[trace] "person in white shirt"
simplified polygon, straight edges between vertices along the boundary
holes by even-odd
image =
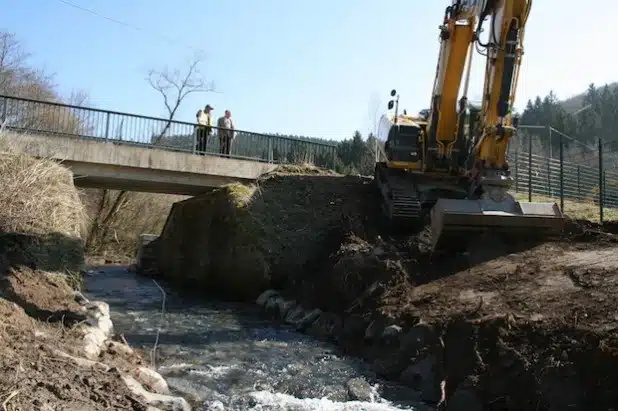
[[[208,139],[212,132],[213,125],[212,112],[215,109],[208,103],[203,110],[201,108],[196,114],[197,125],[196,130],[196,138],[197,142],[196,147],[196,151],[201,155],[205,155],[207,144]]]
[[[220,153],[229,158],[231,150],[231,143],[235,136],[235,127],[233,119],[231,118],[231,114],[230,110],[226,110],[224,116],[219,118],[217,123],[218,133],[220,145]]]

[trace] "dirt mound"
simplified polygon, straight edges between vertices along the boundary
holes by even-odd
[[[85,314],[73,297],[72,290],[63,275],[37,271],[24,267],[20,269],[10,269],[6,275],[0,278],[0,284],[4,297],[23,307],[30,316],[41,320],[54,322],[59,320],[68,325],[87,319]]]
[[[429,391],[428,399],[438,402],[440,382],[446,385],[446,401],[459,389],[471,393],[488,410],[552,409],[603,409],[618,402],[618,375],[613,371],[618,365],[618,310],[614,304],[618,299],[618,245],[614,233],[618,224],[608,223],[602,226],[583,221],[569,221],[563,240],[542,244],[526,241],[510,244],[492,236],[483,238],[465,254],[433,258],[427,251],[424,231],[411,236],[368,236],[374,222],[363,216],[348,215],[346,223],[333,229],[330,253],[319,268],[305,273],[297,287],[288,289],[288,294],[309,307],[317,307],[342,318],[341,341],[347,324],[358,321],[364,324],[397,325],[405,335],[426,326],[432,337],[410,352],[410,340],[401,339],[401,346],[359,348],[359,337],[348,349],[371,358],[379,372],[421,390]],[[418,380],[431,379],[430,389]]]
[[[0,298],[0,390],[2,403],[6,405],[6,410],[33,410],[50,409],[67,411],[76,409],[85,410],[122,409],[147,410],[139,400],[133,397],[120,378],[117,371],[105,372],[94,368],[90,369],[78,367],[66,358],[55,354],[59,351],[70,353],[72,348],[78,344],[78,334],[72,332],[69,328],[57,327],[32,319],[17,305]]]
[[[120,377],[120,372],[127,373],[142,361],[140,355],[127,356],[112,347],[101,354],[99,360],[114,368],[110,371],[80,366],[66,356],[71,355],[79,358],[83,356],[79,349],[82,345],[83,333],[77,326],[86,319],[84,309],[76,301],[65,275],[48,273],[30,268],[35,263],[28,263],[27,256],[19,251],[11,253],[4,253],[2,262],[13,256],[19,264],[5,264],[0,272],[0,359],[0,403],[6,404],[6,410],[31,410],[52,409],[56,410],[147,409],[128,389]]]
[[[262,177],[255,186],[233,184],[203,196],[193,198],[175,204],[159,239],[150,244],[157,249],[158,267],[164,277],[185,286],[198,284],[199,288],[212,290],[215,295],[231,299],[252,300],[270,285],[281,286],[297,279],[289,274],[310,270],[309,264],[314,264],[316,256],[324,255],[325,243],[331,244],[332,230],[347,221],[347,215],[362,215],[369,193],[367,184],[357,177],[343,177],[313,167],[308,174],[306,169],[292,170],[288,166]]]

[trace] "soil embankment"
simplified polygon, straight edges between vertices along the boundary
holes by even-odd
[[[176,205],[160,239],[151,244],[156,247],[161,274],[180,283],[202,284],[204,289],[238,299],[254,298],[268,286],[280,290],[261,297],[267,312],[312,334],[338,343],[347,351],[369,359],[378,373],[419,390],[426,401],[455,410],[607,410],[618,405],[618,342],[616,338],[618,315],[615,305],[618,295],[618,242],[614,236],[586,222],[571,222],[563,240],[545,244],[525,243],[500,245],[487,240],[465,255],[430,259],[422,233],[405,236],[388,236],[378,230],[375,194],[367,181],[320,172],[284,169],[264,177],[256,187],[233,186]],[[607,223],[603,230],[612,231],[614,227]]]
[[[4,410],[148,410],[148,404],[171,410],[171,404],[189,407],[183,400],[165,395],[153,396],[152,391],[166,393],[167,385],[142,364],[142,355],[129,347],[113,335],[108,306],[104,303],[87,301],[79,291],[84,260],[81,232],[85,217],[70,171],[52,161],[35,159],[10,152],[9,148],[0,144],[3,153],[0,158],[0,272],[0,408]],[[147,386],[151,392],[144,391],[142,386]]]
[[[85,359],[82,351],[84,332],[78,325],[87,320],[87,313],[76,301],[74,292],[68,284],[65,276],[37,269],[37,264],[29,257],[32,241],[36,241],[36,237],[13,234],[3,234],[0,255],[6,257],[1,266],[0,331],[0,402],[6,403],[6,410],[75,409],[146,409],[146,407],[136,408],[141,403],[127,388],[117,373],[91,366],[92,364],[85,362],[80,367],[74,359]],[[111,366],[128,371],[138,357],[126,357],[111,355],[105,361]],[[110,349],[113,353],[113,344]]]
[[[253,300],[266,288],[272,285],[281,287],[296,280],[295,274],[301,275],[309,264],[313,264],[316,255],[322,255],[332,233],[332,229],[345,221],[345,214],[360,215],[356,208],[362,207],[369,191],[358,177],[344,177],[314,168],[304,169],[289,166],[268,175],[252,186],[234,184],[215,191],[211,194],[193,198],[174,204],[160,238],[153,243],[158,257],[158,268],[167,279],[189,288],[210,291],[221,297],[232,299]],[[338,238],[333,244],[341,244]]]

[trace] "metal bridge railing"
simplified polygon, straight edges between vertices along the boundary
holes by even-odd
[[[9,130],[84,138],[151,147],[168,150],[196,153],[196,124],[126,113],[0,95],[0,123]],[[290,137],[236,130],[236,136],[232,144],[230,157],[240,159],[274,163],[308,163],[327,168],[334,168],[336,155],[336,145]],[[205,152],[210,155],[219,155],[219,140],[216,134],[218,129],[214,126],[213,135],[208,140]]]

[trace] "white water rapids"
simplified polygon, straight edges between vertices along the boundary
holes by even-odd
[[[430,409],[418,402],[418,396],[410,389],[381,381],[371,371],[368,365],[357,359],[342,356],[334,346],[316,340],[260,317],[257,307],[252,305],[196,301],[165,288],[166,306],[162,312],[162,293],[152,280],[137,276],[120,267],[103,267],[89,271],[85,278],[84,293],[88,298],[104,300],[110,304],[115,332],[123,334],[131,346],[151,351],[159,331],[157,370],[167,381],[174,395],[183,395],[197,410],[239,410],[306,411],[321,410],[370,411],[425,410]],[[359,388],[355,390],[349,388],[354,381]]]

